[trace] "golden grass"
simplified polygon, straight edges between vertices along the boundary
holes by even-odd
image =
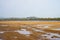
[[[59,24],[60,24],[60,22],[54,22],[42,21],[0,21],[0,24],[4,24],[2,23],[7,24],[18,24],[16,25],[21,24],[28,24],[26,25],[35,24],[56,24],[54,25]]]
[[[4,40],[36,40],[40,38],[42,38],[43,40],[45,40],[43,37],[41,37],[41,35],[45,34],[44,32],[37,32],[32,30],[32,28],[41,29],[41,28],[37,28],[38,26],[32,26],[37,24],[49,24],[54,26],[50,26],[50,28],[47,28],[47,29],[43,29],[45,32],[59,33],[60,34],[60,31],[50,30],[54,28],[60,28],[60,22],[48,22],[48,21],[0,21],[0,25],[8,25],[8,26],[0,26],[0,31],[11,31],[11,32],[6,32],[1,35],[0,35],[0,37],[2,37]],[[24,35],[20,34],[16,32],[13,32],[14,30],[19,30],[22,29],[22,28],[27,29],[29,31],[33,32],[33,34],[30,34],[30,36],[28,37]],[[21,26],[25,26],[26,28],[23,27]],[[14,38],[15,35],[17,38]],[[28,27],[30,27],[29,29]],[[8,30],[7,30],[8,29]],[[47,40],[47,39],[46,40]]]

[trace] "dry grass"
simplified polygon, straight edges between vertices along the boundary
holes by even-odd
[[[21,24],[19,25],[24,24],[28,25],[32,24],[30,25],[35,24],[33,25],[38,24],[52,24],[57,25],[55,24],[60,24],[60,22],[53,22],[41,21],[43,22],[39,21],[0,21],[0,24],[15,24],[13,25],[17,24],[17,25]]]
[[[54,28],[60,28],[60,22],[47,22],[47,21],[43,21],[42,23],[41,21],[0,21],[0,32],[2,31],[8,31],[8,32],[5,32],[1,34],[1,33],[0,33],[0,38],[2,38],[3,40],[49,40],[41,36],[42,35],[45,34],[45,32],[59,33],[60,34],[60,31],[57,31],[57,30],[50,30]],[[38,29],[41,30],[41,28],[37,28],[38,26],[34,26],[38,24],[41,24],[44,25],[44,24],[47,24],[47,25],[53,25],[53,26],[50,26],[50,28],[43,29],[43,26],[42,26],[42,30],[44,30],[45,32],[36,32],[36,31],[34,31],[32,28]],[[27,31],[29,31],[32,32],[33,34],[30,34],[30,36],[26,36],[22,34],[19,34],[18,32],[14,32],[15,30],[19,30],[24,28],[24,29],[27,29]],[[2,26],[2,25],[7,25],[7,26]],[[28,28],[28,27],[30,27]],[[40,27],[40,26],[39,26]]]

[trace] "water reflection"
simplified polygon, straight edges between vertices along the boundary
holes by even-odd
[[[16,32],[17,32],[21,34],[27,35],[32,34],[31,32],[26,30],[27,29],[23,29],[15,31]]]

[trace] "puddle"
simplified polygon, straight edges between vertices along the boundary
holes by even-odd
[[[44,32],[44,31],[34,28],[31,29],[37,32]]]
[[[49,26],[45,26],[42,28],[49,28]]]
[[[56,38],[60,38],[60,35],[58,34],[50,33],[45,34],[41,35],[43,36],[50,39]]]
[[[0,40],[4,40],[2,39],[0,39]]]
[[[16,38],[15,39],[19,37],[15,36],[12,38]]]
[[[60,28],[55,28],[57,29],[51,29],[54,30],[60,30]]]
[[[28,36],[29,34],[33,34],[31,32],[26,30],[27,29],[23,29],[15,31],[21,34],[23,34]]]
[[[50,26],[54,26],[50,24],[37,24],[37,26],[47,26],[45,25]]]
[[[49,39],[52,40],[60,40],[60,38],[52,38],[54,39]]]
[[[44,25],[41,24],[36,26],[38,27],[36,28],[42,28],[43,29],[45,28],[49,28],[54,25],[46,24],[42,24]]]
[[[0,33],[4,33],[5,32],[0,32]]]
[[[45,25],[37,24],[39,25],[35,25],[38,26],[43,26]]]
[[[7,25],[0,25],[1,26],[5,27],[3,26],[9,26]]]

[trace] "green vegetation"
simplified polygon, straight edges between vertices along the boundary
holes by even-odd
[[[32,20],[35,21],[33,20],[38,21],[60,21],[60,18],[43,18],[31,17],[28,17],[24,18],[0,18],[0,21],[30,21]]]

